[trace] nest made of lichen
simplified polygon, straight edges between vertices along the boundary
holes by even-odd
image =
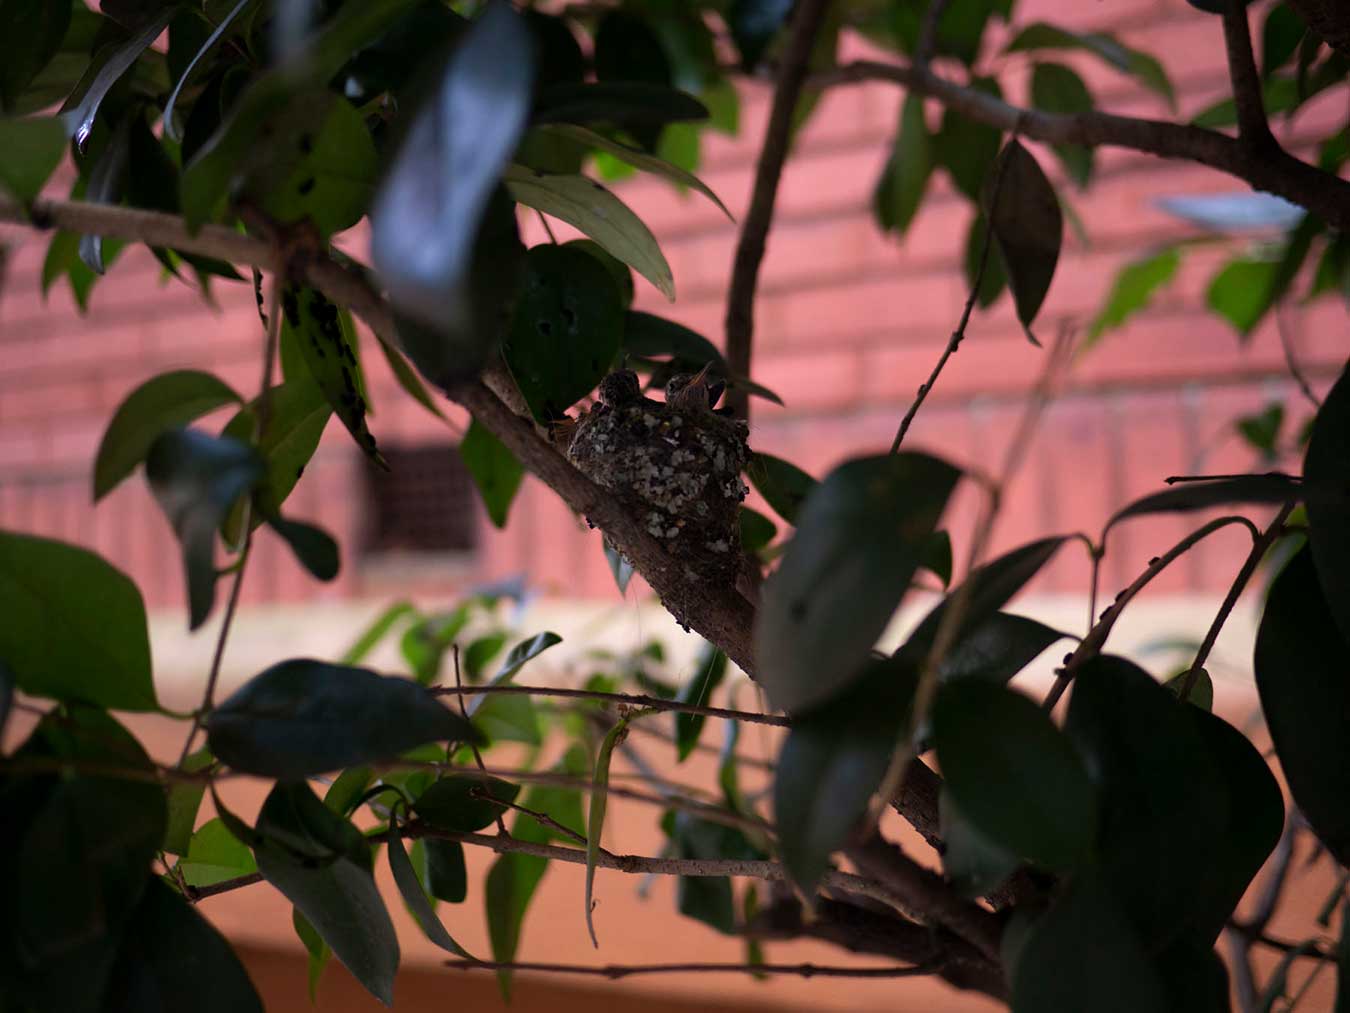
[[[740,477],[748,458],[745,422],[720,416],[707,409],[678,410],[662,402],[640,397],[625,404],[598,404],[581,417],[567,451],[568,458],[595,482],[612,491],[632,509],[652,536],[659,539],[698,576],[734,580],[740,555],[738,508],[748,491]]]

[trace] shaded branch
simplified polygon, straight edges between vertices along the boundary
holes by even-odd
[[[812,77],[811,85],[826,86],[874,81],[891,81],[926,96],[971,119],[1045,143],[1120,147],[1167,158],[1185,160],[1212,167],[1246,182],[1254,188],[1276,194],[1298,204],[1342,230],[1350,229],[1350,183],[1300,160],[1279,147],[1255,152],[1238,139],[1213,130],[1178,123],[1094,112],[1067,115],[1022,108],[940,77],[928,70],[902,64],[858,60]]]
[[[558,963],[481,961],[477,960],[447,960],[443,966],[458,970],[503,970],[593,976],[611,979],[667,973],[737,973],[755,975],[785,975],[802,977],[873,978],[896,978],[929,975],[934,973],[934,968],[927,966],[865,968],[807,964],[678,963],[666,964],[589,966]]]
[[[1254,151],[1266,152],[1279,147],[1270,130],[1264,105],[1262,83],[1256,66],[1246,9],[1248,0],[1225,0],[1222,21],[1229,76],[1232,84],[1237,116],[1240,141]]]
[[[577,689],[503,684],[495,686],[435,687],[429,691],[434,695],[464,695],[471,696],[481,693],[497,695],[523,695],[588,699],[667,712],[676,712],[750,723],[790,728],[792,722],[786,716],[691,704],[672,699],[660,698],[642,694],[627,694]]]
[[[809,57],[830,0],[798,0],[779,70],[764,141],[760,149],[751,200],[735,253],[725,320],[726,360],[731,371],[742,376],[750,376],[754,322],[754,298],[781,175],[791,144],[795,113],[808,70]],[[748,395],[743,389],[729,389],[726,401],[738,417],[748,418]]]

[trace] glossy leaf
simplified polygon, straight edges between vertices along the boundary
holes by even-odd
[[[990,177],[983,202],[1007,273],[1019,319],[1028,332],[1043,303],[1053,278],[1061,249],[1063,220],[1059,199],[1034,157],[1015,139],[1007,145],[1000,156],[1001,163]]]
[[[257,864],[248,846],[232,833],[218,816],[205,823],[193,834],[186,854],[176,868],[191,887],[203,887],[257,872]]]
[[[672,302],[676,296],[673,275],[655,238],[647,227],[630,208],[601,184],[580,175],[548,175],[512,166],[503,174],[507,189],[515,200],[575,227],[598,243],[611,254],[646,278]]]
[[[931,718],[938,760],[955,804],[981,834],[1019,857],[1049,869],[1062,870],[1078,867],[1087,857],[1096,835],[1096,790],[1068,739],[1030,699],[997,685],[967,678],[946,683],[938,692]]]
[[[554,84],[539,91],[532,116],[533,124],[572,123],[579,124],[604,123],[627,128],[660,125],[673,122],[701,121],[709,117],[709,109],[691,95],[665,86],[638,81]]]
[[[1346,495],[1350,488],[1350,371],[1340,377],[1326,396],[1313,424],[1303,469],[1306,483],[1320,489],[1334,490],[1342,494],[1334,498],[1310,497],[1307,504],[1308,534],[1312,557],[1326,602],[1345,640],[1350,641],[1350,527],[1350,499]]]
[[[677,698],[680,702],[701,706],[709,705],[711,697],[725,678],[728,665],[726,655],[711,645],[705,643],[700,650],[695,663],[694,676],[683,685]],[[680,712],[675,715],[677,762],[683,762],[691,754],[698,742],[706,718],[702,715]]]
[[[382,676],[368,670],[297,658],[274,665],[245,684],[212,712],[206,722],[212,752],[224,763],[240,771],[281,778],[301,778],[362,763],[390,759],[414,747],[432,741],[478,739],[475,731],[461,716],[445,707],[416,683],[398,677]]]
[[[1126,265],[1117,275],[1105,304],[1088,331],[1088,344],[1095,343],[1105,332],[1119,327],[1130,317],[1147,307],[1158,290],[1172,281],[1180,264],[1180,250],[1176,247],[1171,247]]]
[[[312,381],[304,377],[271,388],[268,394],[267,425],[256,449],[265,462],[265,473],[254,489],[254,526],[261,523],[264,517],[278,514],[316,452],[323,433],[332,414],[331,409]],[[251,441],[257,427],[260,399],[254,399],[242,408],[224,427],[221,435],[241,441]],[[238,543],[240,516],[237,508],[229,517],[223,529],[225,536],[233,543]]]
[[[919,209],[934,165],[933,146],[924,118],[923,98],[917,94],[909,94],[902,107],[899,128],[891,154],[873,193],[873,212],[881,229],[903,236]]]
[[[798,467],[783,459],[760,452],[754,455],[746,470],[750,482],[775,512],[790,525],[795,525],[802,505],[819,484],[814,478]]]
[[[988,683],[1005,684],[1052,645],[1068,635],[1035,620],[1003,612],[996,612],[974,626],[963,626],[965,632],[943,658],[939,666],[939,678],[944,682],[959,679],[977,679]]]
[[[851,460],[833,471],[808,497],[799,515],[797,531],[778,570],[766,583],[755,632],[760,681],[774,706],[795,713],[827,702],[853,681],[911,583],[926,541],[936,526],[960,473],[939,459],[912,452]]]
[[[388,860],[391,872],[401,896],[421,928],[431,942],[450,953],[471,960],[476,959],[453,939],[437,916],[418,878],[400,835],[394,834],[387,843]]]
[[[331,581],[336,578],[340,568],[340,554],[337,542],[326,532],[317,526],[276,516],[267,518],[268,524],[289,546],[299,562],[312,575],[322,581]]]
[[[1301,207],[1275,195],[1244,190],[1226,193],[1181,195],[1161,197],[1156,202],[1158,207],[1170,214],[1200,228],[1219,233],[1261,232],[1272,229],[1293,229],[1306,214]]]
[[[530,97],[533,63],[530,35],[508,4],[493,3],[474,24],[448,62],[431,99],[419,111],[379,188],[372,211],[372,258],[393,300],[404,313],[444,333],[462,326],[461,286],[469,271],[478,227],[501,172],[523,128]]]
[[[0,4],[0,64],[0,111],[11,115],[19,97],[59,51],[71,23],[72,8],[70,4],[45,0],[3,0]],[[12,150],[6,143],[7,160]]]
[[[780,752],[774,780],[774,816],[781,857],[793,879],[809,897],[828,866],[830,855],[845,844],[882,780],[905,729],[917,677],[914,668],[900,659],[870,660],[852,684],[830,702],[804,716],[794,716],[793,724]]]
[[[428,838],[423,841],[427,858],[427,884],[430,895],[436,899],[450,903],[462,903],[467,897],[467,876],[463,845],[457,841]]]
[[[223,935],[166,883],[156,877],[151,877],[124,933],[109,985],[109,1012],[166,1013],[189,1008],[207,1013],[262,1013],[263,1003],[245,968]]]
[[[191,429],[173,429],[158,436],[149,448],[145,468],[151,489],[173,528],[181,546],[189,603],[189,629],[196,629],[206,620],[214,603],[217,576],[214,555],[216,532],[237,500],[252,489],[264,474],[264,463],[254,449],[228,437],[215,438]]]
[[[939,798],[940,832],[943,844],[942,857],[943,872],[957,891],[968,897],[978,897],[998,889],[1017,868],[1020,863],[1016,855],[987,838],[963,816],[953,800],[950,791],[944,789]]]
[[[138,30],[116,42],[108,43],[95,54],[94,61],[81,84],[62,107],[60,116],[67,134],[81,147],[89,136],[99,107],[109,91],[163,32],[167,28],[175,9],[166,5],[153,15]]]
[[[239,0],[236,4],[221,18],[183,69],[164,107],[162,118],[165,134],[169,139],[181,144],[183,138],[174,115],[177,99],[197,66],[203,58],[221,39],[241,12],[248,6],[250,0]],[[176,24],[170,33],[177,31]]]
[[[135,711],[156,709],[145,606],[138,588],[127,576],[94,553],[60,542],[16,533],[0,532],[0,654],[11,668],[16,687],[31,695],[68,701],[82,700],[104,707]]]
[[[305,785],[278,785],[268,797],[258,818],[257,830],[264,842],[254,849],[260,873],[293,903],[361,984],[386,1005],[392,1005],[394,977],[399,961],[399,946],[391,921],[371,875],[368,853],[364,863],[334,845],[344,838],[353,844],[361,840],[360,832],[325,807]]]
[[[142,384],[130,393],[117,408],[103,435],[95,460],[93,474],[93,495],[96,502],[112,490],[145,459],[153,442],[162,433],[185,425],[222,406],[243,401],[230,387],[211,374],[194,370],[181,370],[161,374]]]
[[[486,828],[507,811],[505,805],[495,804],[491,799],[498,799],[505,803],[514,802],[520,791],[520,787],[495,777],[467,773],[446,776],[434,782],[415,800],[413,807],[419,817],[431,826],[444,830],[473,832]]]
[[[356,355],[356,337],[350,314],[340,310],[321,293],[311,288],[287,285],[282,292],[283,319],[281,340],[284,346],[298,349],[305,365],[330,406],[363,452],[378,465],[388,468],[367,425],[368,396],[362,371]]]
[[[128,174],[132,120],[128,118],[121,121],[101,149],[91,168],[87,168],[85,197],[90,203],[116,205],[122,200]],[[103,236],[86,232],[80,236],[78,249],[81,260],[97,275],[104,275],[105,269],[102,254]]]
[[[1116,524],[1126,519],[1153,513],[1192,512],[1230,504],[1282,504],[1302,499],[1309,490],[1293,476],[1276,473],[1265,473],[1179,483],[1166,490],[1146,496],[1130,504],[1112,516],[1104,530],[1109,531]]]
[[[1092,54],[1117,70],[1133,77],[1142,85],[1158,94],[1171,106],[1175,107],[1175,94],[1169,79],[1157,59],[1146,53],[1122,45],[1115,37],[1105,33],[1075,33],[1044,22],[1038,22],[1025,27],[1007,46],[1005,52],[1070,49],[1081,50]]]
[[[1256,639],[1254,669],[1263,712],[1293,799],[1328,850],[1343,864],[1350,864],[1350,759],[1350,735],[1346,734],[1346,715],[1350,713],[1350,682],[1345,675],[1350,652],[1318,576],[1312,551],[1305,547],[1289,562],[1271,586]]]
[[[498,528],[505,527],[510,508],[523,478],[524,468],[507,447],[490,430],[474,419],[459,445],[459,452],[479,491],[490,520]]]
[[[1033,69],[1031,87],[1032,105],[1038,109],[1052,113],[1074,115],[1091,112],[1095,107],[1094,99],[1086,84],[1076,72],[1062,64],[1052,63],[1036,63]],[[1068,176],[1082,189],[1091,181],[1095,154],[1092,148],[1076,144],[1065,143],[1054,145],[1054,149]]]
[[[66,152],[66,135],[58,120],[35,117],[26,119],[0,119],[0,144],[5,152],[5,158],[0,161],[0,189],[22,202],[28,202],[37,197]],[[5,61],[0,59],[0,67],[6,67]]]
[[[622,340],[623,312],[616,286],[604,266],[583,251],[562,246],[540,245],[528,251],[523,292],[503,348],[504,357],[534,417],[541,422],[556,420],[604,377],[617,354]]]

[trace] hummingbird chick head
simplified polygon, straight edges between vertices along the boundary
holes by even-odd
[[[599,399],[602,403],[611,407],[617,407],[638,402],[642,399],[641,387],[637,374],[631,369],[620,369],[609,374],[601,380],[598,390]]]

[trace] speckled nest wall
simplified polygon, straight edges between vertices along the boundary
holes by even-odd
[[[567,451],[568,459],[595,482],[615,493],[642,521],[649,533],[667,545],[672,555],[683,561],[692,577],[735,583],[741,554],[737,508],[749,492],[740,476],[748,458],[746,422],[719,415],[707,408],[670,405],[643,397],[634,384],[602,386],[602,401],[581,417]]]

